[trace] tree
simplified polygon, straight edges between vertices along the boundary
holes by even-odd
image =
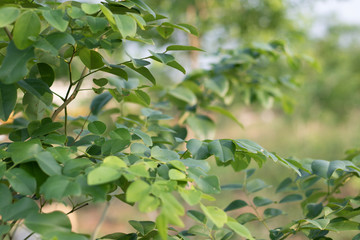
[[[248,139],[211,139],[215,124],[209,112],[221,113],[241,125],[233,114],[223,106],[234,102],[234,97],[243,96],[240,100],[251,103],[258,102],[266,105],[274,100],[286,101],[286,94],[294,83],[289,79],[281,78],[271,70],[278,64],[284,69],[283,59],[292,63],[300,60],[288,52],[285,42],[273,41],[267,44],[253,44],[236,51],[226,52],[221,60],[210,69],[191,73],[183,82],[155,84],[160,80],[148,69],[161,63],[161,68],[170,67],[186,74],[186,69],[174,57],[176,51],[202,51],[194,46],[170,45],[163,51],[148,50],[149,55],[144,57],[125,56],[128,42],[140,42],[139,48],[148,49],[148,44],[154,44],[154,33],[165,38],[176,29],[196,36],[197,30],[192,25],[171,23],[140,0],[110,1],[99,4],[78,3],[74,1],[62,3],[38,3],[34,1],[18,0],[0,2],[1,51],[0,84],[0,118],[8,123],[1,125],[1,134],[7,134],[8,140],[0,144],[0,193],[1,235],[8,240],[19,222],[23,220],[26,227],[46,239],[97,239],[99,228],[89,235],[72,232],[68,215],[89,204],[101,202],[122,201],[130,205],[136,204],[141,212],[157,211],[156,221],[130,221],[135,233],[112,233],[100,239],[230,239],[234,234],[247,239],[255,239],[257,232],[250,230],[245,224],[251,221],[258,221],[263,224],[271,239],[284,239],[299,232],[311,239],[326,239],[331,231],[358,230],[360,225],[354,218],[358,216],[358,197],[336,195],[349,179],[360,175],[358,151],[354,149],[344,161],[309,160],[303,161],[278,156]],[[277,196],[272,198],[254,194],[269,187],[263,179],[252,177],[256,169],[250,167],[251,161],[261,167],[267,158],[290,169],[276,189]],[[209,173],[211,158],[220,167],[230,167],[243,176],[244,182],[220,186],[219,176]],[[284,226],[269,227],[267,221],[284,213],[281,206],[296,201],[304,213]],[[89,105],[89,115],[75,118],[69,116],[68,110],[82,90],[96,94]],[[227,190],[242,192],[247,199],[235,199],[223,210],[216,203],[208,204],[220,193]],[[54,201],[69,201],[73,209],[68,214],[60,212],[42,213],[42,207]],[[53,82],[64,82],[69,86],[64,97],[55,91]],[[185,214],[196,222],[191,226],[184,225],[185,204],[191,207]],[[236,217],[228,212],[247,207],[247,211]],[[199,139],[188,139],[188,130],[192,131]],[[93,82],[92,89],[83,88],[84,84]],[[61,104],[56,104],[54,97],[61,99]]]

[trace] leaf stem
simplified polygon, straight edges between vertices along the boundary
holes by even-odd
[[[10,41],[14,40],[13,39],[13,37],[11,33],[7,28],[8,27],[4,27],[4,30]]]

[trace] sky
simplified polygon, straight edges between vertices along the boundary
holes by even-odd
[[[339,20],[343,21],[345,23],[356,24],[360,24],[360,0],[328,0],[324,1],[319,1],[315,4],[314,11],[317,15],[324,16],[333,13],[337,16]]]

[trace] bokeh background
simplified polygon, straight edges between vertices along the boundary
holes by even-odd
[[[344,1],[324,0],[162,0],[148,0],[147,4],[168,16],[171,21],[177,23],[188,23],[197,26],[200,34],[199,38],[175,32],[169,40],[157,39],[157,44],[189,44],[207,50],[203,53],[179,54],[179,62],[185,65],[188,72],[209,68],[211,63],[216,63],[220,51],[239,48],[255,42],[265,43],[272,40],[284,40],[294,54],[309,60],[300,62],[297,71],[292,73],[298,84],[297,88],[289,92],[292,105],[284,108],[281,104],[275,103],[270,106],[248,106],[240,101],[228,107],[244,126],[244,130],[230,120],[217,116],[217,138],[242,138],[249,139],[284,157],[310,158],[331,160],[344,159],[346,149],[360,147],[360,9],[360,0]],[[103,234],[114,232],[132,232],[127,220],[155,220],[156,214],[142,215],[132,208],[119,201],[113,201],[102,229]],[[88,232],[95,227],[102,211],[102,205],[84,207],[76,213],[77,228],[81,231]],[[275,186],[284,179],[283,172],[289,170],[269,161],[256,173]],[[159,69],[153,69],[161,83],[170,80],[174,83],[184,80],[184,76],[174,71]],[[222,184],[240,182],[243,176],[228,170],[216,168],[216,173],[220,178]],[[302,210],[288,206],[287,215],[272,220],[269,224],[272,228],[283,225]],[[76,108],[72,107],[71,116],[81,115],[85,117],[88,112],[88,103],[85,99],[88,93],[80,93],[81,100]],[[224,194],[216,204],[221,207],[225,207],[231,199],[244,197],[239,192]],[[147,54],[145,50],[132,43],[125,43],[131,55],[140,57]],[[346,190],[344,194],[353,195],[359,194],[359,182],[354,181]],[[282,71],[282,66],[275,66],[272,70],[275,75]],[[346,236],[339,236],[335,234],[333,239],[346,239]],[[303,236],[296,236],[292,239],[307,239]],[[248,226],[253,229],[258,227],[256,223]],[[270,195],[274,190],[269,189],[264,192]],[[263,239],[269,239],[265,234]]]

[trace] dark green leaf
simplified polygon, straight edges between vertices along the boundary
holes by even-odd
[[[136,221],[132,220],[128,222],[130,223],[129,224],[138,232],[143,235],[145,235],[151,231],[155,228],[155,223],[151,221]]]
[[[80,50],[79,56],[84,65],[90,69],[90,70],[99,68],[103,66],[104,66],[104,64],[102,56],[97,52],[93,50],[90,50],[86,48],[82,48],[84,49]]]
[[[255,179],[250,181],[246,184],[246,188],[249,193],[253,193],[261,190],[269,186],[266,183],[260,179]]]
[[[37,78],[42,80],[44,82],[50,87],[51,87],[53,83],[55,78],[55,74],[53,68],[49,65],[45,63],[38,63],[31,68],[29,75],[29,77],[33,79]]]
[[[53,96],[51,91],[46,83],[39,79],[26,79],[18,82],[21,88],[22,88],[36,97],[48,106],[52,104]]]
[[[97,17],[87,16],[86,19],[90,29],[92,33],[96,33],[103,30],[107,27],[108,23],[106,19],[105,18]]]
[[[254,196],[253,203],[258,207],[263,206],[273,203],[273,201],[267,198],[259,196],[255,197]]]
[[[292,179],[290,178],[285,178],[279,185],[276,190],[276,193],[286,191],[292,183]]]
[[[108,82],[109,81],[105,78],[101,78],[99,79],[93,79],[93,81],[96,85],[101,87],[105,86]]]
[[[124,65],[131,69],[135,71],[146,78],[154,85],[156,84],[156,81],[154,77],[149,70],[145,67],[136,68],[132,63],[124,63]]]
[[[284,213],[279,209],[273,208],[267,208],[264,212],[264,218],[268,219],[271,218],[278,216]]]
[[[95,121],[88,124],[88,130],[92,133],[98,135],[99,135],[103,134],[106,130],[106,126],[103,122],[99,121]]]
[[[16,85],[14,84],[8,85],[2,84],[0,81],[0,119],[4,121],[7,121],[15,106],[17,98],[17,92]]]
[[[61,175],[62,173],[62,167],[56,161],[53,157],[50,152],[42,152],[36,155],[36,159],[40,167],[46,174],[50,176],[57,175]]]
[[[240,214],[236,219],[240,224],[245,224],[245,223],[253,221],[258,220],[258,217],[255,215],[251,213],[242,213],[244,214]]]
[[[192,51],[205,51],[201,49],[196,47],[191,46],[177,45],[171,45],[166,48],[166,51],[185,51],[183,50]]]
[[[200,223],[206,224],[207,220],[206,216],[202,213],[198,211],[194,210],[189,210],[188,212],[187,210],[187,215],[196,221]]]
[[[112,99],[112,95],[108,92],[105,92],[95,97],[92,101],[90,107],[91,113],[94,115],[98,115],[103,107]]]
[[[27,66],[27,62],[34,57],[34,48],[29,48],[22,50],[17,49],[13,42],[10,42],[7,48],[7,53],[1,65],[0,70],[0,81],[5,84],[10,84],[15,83],[23,79],[23,77],[27,75],[28,71]]]
[[[211,141],[208,146],[210,153],[213,154],[218,161],[225,162],[229,161],[234,160],[235,146],[235,144],[230,140],[213,140],[215,141]]]
[[[186,146],[188,150],[192,155],[193,158],[202,160],[203,159],[207,159],[211,155],[209,151],[208,143],[196,139],[192,139],[187,142]]]
[[[39,209],[38,206],[35,201],[29,198],[25,197],[23,197],[18,201],[13,204],[10,205],[5,208],[0,210],[1,216],[2,216],[2,220],[5,221],[23,219],[30,215],[34,213],[37,213]]]
[[[303,199],[303,197],[299,194],[292,194],[288,195],[281,199],[279,203],[284,203],[288,202],[299,201]]]
[[[1,209],[12,203],[12,195],[10,190],[9,187],[4,184],[0,183],[0,194],[1,198],[0,205],[0,209]]]
[[[199,169],[193,168],[189,168],[188,171],[189,177],[191,177],[195,182],[200,190],[202,190],[204,193],[211,194],[219,193],[221,191],[218,177],[213,175],[211,176],[206,175],[204,172]]]
[[[11,154],[12,159],[15,164],[17,164],[27,162],[33,160],[33,159],[36,155],[37,154],[43,150],[41,146],[41,144],[39,140],[29,140],[31,141],[23,142],[17,142],[13,143],[10,145],[8,150]]]
[[[224,210],[225,211],[230,211],[238,209],[244,207],[248,205],[245,201],[241,200],[235,200],[231,202]]]
[[[132,129],[131,131],[136,135],[141,138],[146,146],[152,146],[153,144],[152,140],[150,136],[139,129]],[[175,159],[170,159],[173,160]]]
[[[56,200],[61,201],[64,197],[73,196],[77,196],[81,194],[81,189],[79,183],[78,183],[74,181],[70,178],[62,175],[53,175],[55,176],[50,176],[40,188],[40,193],[44,195],[47,200],[55,199]]]
[[[49,123],[42,124],[39,128],[35,130],[31,133],[31,137],[34,138],[48,134],[55,131],[55,130],[59,129],[63,127],[63,124],[59,122],[47,122]]]
[[[322,211],[323,210],[323,206],[322,203],[317,203],[319,204],[314,203],[310,203],[306,205],[306,207],[308,211],[308,212],[306,216],[308,218],[314,218],[318,216]]]

